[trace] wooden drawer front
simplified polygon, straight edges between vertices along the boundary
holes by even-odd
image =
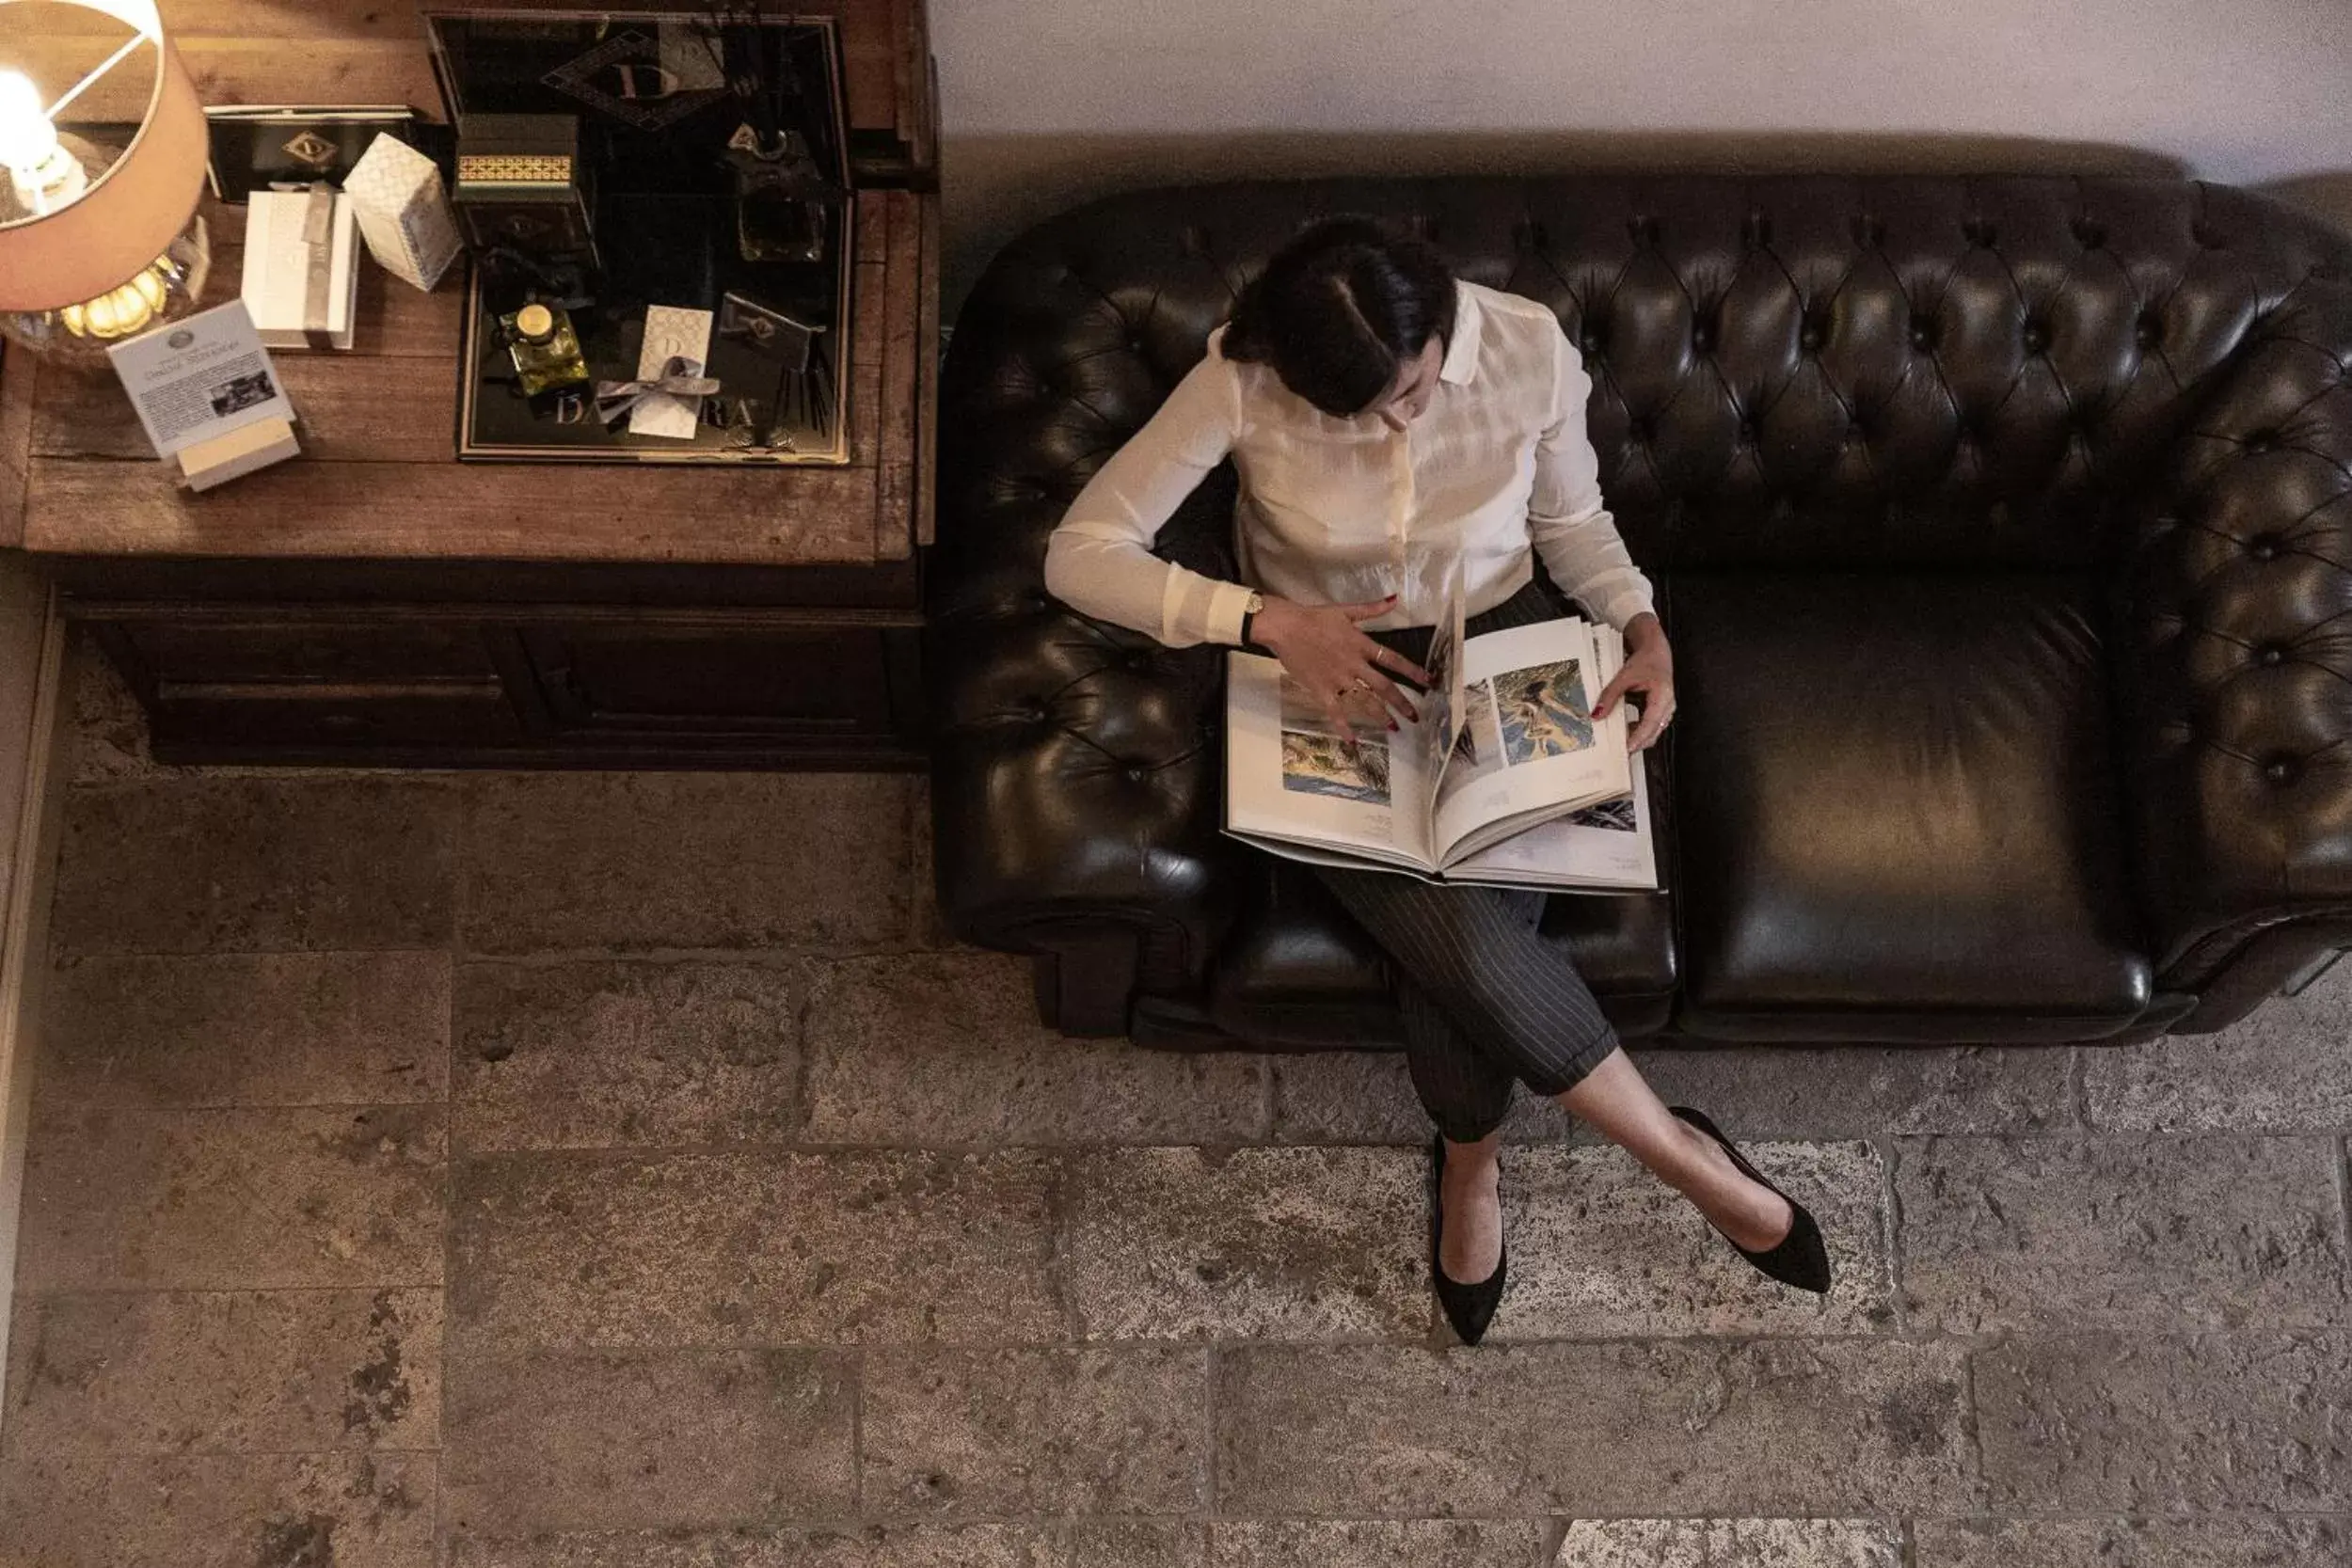
[[[149,678],[160,682],[361,685],[496,682],[498,674],[482,625],[476,621],[287,617],[267,619],[167,618],[114,621],[107,626]]]
[[[503,689],[496,684],[418,686],[283,686],[168,683],[159,688],[150,714],[158,753],[279,747],[305,752],[366,751],[384,748],[480,745],[520,740],[523,733]]]
[[[548,721],[559,729],[768,740],[789,736],[856,738],[901,734],[913,725],[917,701],[915,627],[870,624],[704,624],[540,626],[524,630],[524,642]]]

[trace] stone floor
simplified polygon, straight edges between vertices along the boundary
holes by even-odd
[[[1647,1053],[1661,1088],[1711,1109],[1821,1215],[1842,1282],[1821,1304],[1767,1287],[1622,1160],[1530,1108],[1505,1166],[1516,1275],[1488,1348],[1448,1348],[1422,1282],[1422,1124],[1393,1059],[1165,1056],[1041,1033],[1015,962],[946,945],[926,900],[921,785],[901,777],[179,775],[149,765],[119,692],[98,673],[84,680],[0,1456],[0,1565],[201,1568],[2338,1568],[2352,1558],[2352,1307],[2346,1305],[2345,1132],[2352,1129],[2352,979],[2333,979],[2223,1037],[2128,1050]]]

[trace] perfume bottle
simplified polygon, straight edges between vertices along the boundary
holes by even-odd
[[[783,132],[763,135],[745,123],[730,138],[726,157],[735,180],[739,251],[744,261],[816,262],[823,259],[829,235],[832,191],[798,133]]]
[[[500,319],[509,340],[510,354],[526,395],[534,396],[559,388],[587,383],[590,377],[575,329],[566,311],[533,302]]]

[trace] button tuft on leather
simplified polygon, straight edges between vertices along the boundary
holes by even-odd
[[[1643,245],[1655,245],[1659,238],[1660,229],[1658,221],[1653,215],[1637,215],[1629,223],[1629,231],[1635,244]]]
[[[1760,432],[1758,422],[1753,419],[1741,420],[1738,429],[1738,438],[1740,445],[1754,447],[1759,441]]]
[[[1875,249],[1884,245],[1886,229],[1883,219],[1866,214],[1858,220],[1856,226],[1856,238],[1861,248]]]
[[[2275,667],[2284,662],[2286,656],[2285,649],[2276,644],[2265,644],[2257,650],[2256,657],[2259,663],[2266,667]]]
[[[1801,328],[1799,342],[1802,349],[1814,352],[1821,347],[1826,338],[1825,328],[1818,318],[1806,317]]]
[[[1703,354],[1712,351],[1716,339],[1716,325],[1712,315],[1703,313],[1694,320],[1692,329],[1692,344],[1695,351]]]
[[[2105,228],[2090,218],[2079,217],[2073,221],[2072,231],[2076,241],[2087,249],[2098,249],[2105,245],[2106,238]]]
[[[1914,348],[1924,351],[1934,349],[1937,339],[1937,325],[1932,317],[1923,314],[1912,316],[1910,324],[1910,341]]]
[[[1124,769],[1124,776],[1129,783],[1142,783],[1148,776],[1148,769],[1141,765],[1130,763]]]
[[[2275,535],[2258,535],[2249,542],[2249,552],[2256,561],[2268,562],[2275,560],[2280,553],[2280,543]]]
[[[2136,341],[2138,346],[2144,349],[2154,347],[2160,342],[2163,335],[2163,319],[2156,310],[2144,310],[2137,319],[2136,329]]]
[[[2263,768],[2265,778],[2276,787],[2294,784],[2299,775],[2301,767],[2296,759],[2285,756],[2272,758]]]
[[[2023,344],[2027,352],[2037,354],[2045,350],[2049,343],[2049,333],[2046,324],[2037,318],[2027,319],[2023,331]]]
[[[2261,453],[2269,451],[2277,442],[2279,432],[2265,427],[2248,433],[2242,439],[2243,449],[2250,452]]]
[[[1655,439],[1655,427],[1652,420],[1646,418],[1636,418],[1629,422],[1629,433],[1631,439],[1637,444],[1648,444]]]

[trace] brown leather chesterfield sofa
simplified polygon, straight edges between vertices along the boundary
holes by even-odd
[[[2253,194],[2174,181],[1927,177],[1661,177],[1252,183],[1150,192],[1086,207],[1035,230],[998,257],[960,313],[942,388],[937,546],[930,563],[937,890],[947,924],[967,941],[1034,955],[1041,1013],[1065,1030],[1170,1046],[1373,1047],[1399,1039],[1377,954],[1303,872],[1220,837],[1219,654],[1168,651],[1062,609],[1041,581],[1047,535],[1086,480],[1196,360],[1240,284],[1302,222],[1339,212],[1380,214],[1436,243],[1467,277],[1550,304],[1596,381],[1589,420],[1606,494],[1636,557],[1655,577],[1677,651],[1681,714],[1653,780],[1669,893],[1552,898],[1545,925],[1627,1034],[1698,1040],[2084,1042],[2217,1029],[2352,942],[2352,241]],[[1205,484],[1163,538],[1188,565],[1230,573],[1231,472]]]

